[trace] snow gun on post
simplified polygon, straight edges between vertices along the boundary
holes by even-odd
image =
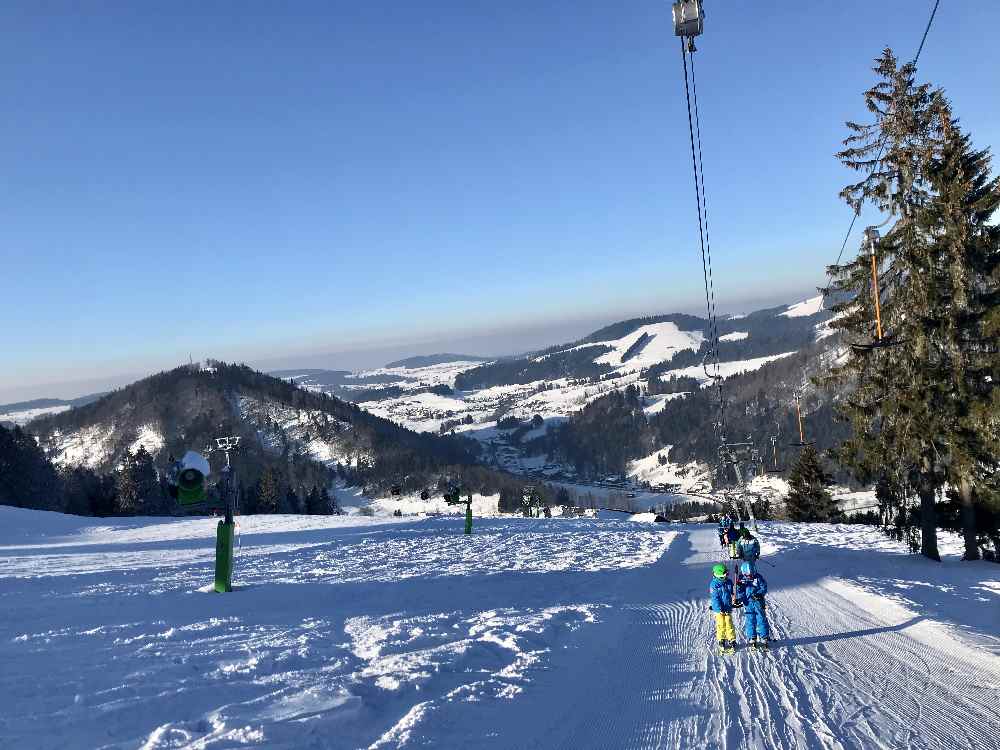
[[[170,495],[176,499],[181,507],[186,510],[207,509],[209,501],[206,483],[211,472],[209,462],[202,454],[195,451],[188,451],[180,461],[174,463],[168,481]],[[227,462],[220,488],[223,495],[225,516],[217,525],[214,591],[222,593],[232,591],[233,556],[233,542],[235,534],[234,507],[234,487],[228,453],[234,447],[235,443],[221,448],[226,450]]]
[[[182,508],[195,508],[203,505],[207,502],[206,482],[210,469],[207,459],[199,453],[192,451],[188,451],[181,460],[173,464],[168,482],[171,496],[175,498]]]
[[[472,495],[469,491],[465,500],[462,500],[460,488],[452,486],[448,491],[444,493],[443,497],[448,505],[460,505],[464,503],[466,505],[465,522],[465,528],[464,532],[467,536],[472,534],[472,512],[471,508],[472,500]]]

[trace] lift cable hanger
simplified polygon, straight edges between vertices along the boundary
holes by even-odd
[[[802,419],[800,401],[800,397],[796,394],[795,401],[795,407],[800,440],[796,443],[790,443],[792,447],[804,448],[815,444],[815,441],[805,441]]]
[[[867,227],[865,231],[865,245],[867,246],[871,262],[871,280],[873,303],[875,315],[875,339],[868,344],[854,343],[849,344],[852,350],[861,354],[870,352],[878,349],[892,347],[905,342],[897,337],[886,338],[884,334],[881,311],[881,292],[878,271],[879,266],[878,253],[879,227],[887,223],[891,219],[891,215],[882,225]]]

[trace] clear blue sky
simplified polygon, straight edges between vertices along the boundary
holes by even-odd
[[[193,355],[278,363],[367,348],[424,351],[457,342],[486,349],[536,343],[546,325],[555,334],[628,314],[700,309],[701,283],[679,50],[666,1],[594,2],[587,0],[368,2],[10,2],[0,5],[0,289],[2,293],[0,398],[53,392],[50,384],[170,366]],[[848,117],[863,116],[861,91],[872,82],[871,60],[888,44],[906,59],[915,52],[932,0],[761,3],[710,0],[698,64],[708,195],[718,294],[725,309],[806,297],[836,253],[851,215],[836,195],[848,176],[833,157]],[[1000,147],[999,1],[944,0],[921,61],[920,75],[944,87],[978,144]],[[328,358],[328,364],[364,364],[358,353]]]

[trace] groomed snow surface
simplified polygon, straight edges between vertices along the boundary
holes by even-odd
[[[870,527],[766,524],[762,570],[770,582],[769,617],[777,640],[769,652],[716,656],[706,588],[720,550],[712,527],[598,519],[477,519],[474,536],[463,536],[461,518],[244,517],[234,594],[210,594],[215,522],[211,519],[87,519],[0,507],[0,748],[524,748],[1000,748],[1000,567],[949,558],[941,565],[908,555]]]

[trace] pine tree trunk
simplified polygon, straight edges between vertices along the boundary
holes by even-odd
[[[940,556],[938,552],[936,534],[936,510],[935,506],[936,494],[931,474],[931,461],[924,459],[917,490],[920,498],[921,520],[921,554],[935,561],[940,561]]]
[[[976,560],[980,559],[979,549],[977,541],[975,508],[973,497],[973,488],[968,476],[963,476],[959,484],[961,518],[965,547],[964,560]]]

